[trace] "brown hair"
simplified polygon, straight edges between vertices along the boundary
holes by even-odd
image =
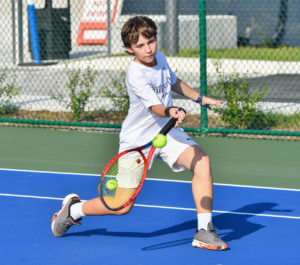
[[[157,29],[156,25],[154,21],[148,17],[144,16],[135,16],[127,21],[123,26],[121,33],[122,40],[124,44],[125,47],[131,47],[131,45],[137,43],[140,35],[144,36],[145,38],[149,38],[156,37],[157,33]]]

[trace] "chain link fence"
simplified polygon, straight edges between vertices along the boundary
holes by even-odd
[[[163,1],[143,0],[34,0],[3,0],[0,9],[1,28],[0,57],[1,62],[0,79],[0,120],[2,124],[22,124],[44,126],[63,126],[109,128],[119,128],[128,111],[128,99],[124,80],[126,70],[133,57],[125,55],[120,36],[120,30],[127,19],[135,15],[147,15],[156,22],[158,29],[158,48],[166,54],[169,64],[177,76],[194,88],[206,94],[222,99],[226,108],[221,113],[214,109],[206,109],[178,95],[174,95],[174,104],[185,108],[189,114],[185,126],[187,131],[205,134],[257,134],[300,137],[300,22],[299,18],[300,0],[264,0],[258,1],[246,0],[167,0]]]

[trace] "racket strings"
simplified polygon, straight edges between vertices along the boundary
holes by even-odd
[[[144,171],[145,163],[144,159],[139,151],[132,151],[122,156],[117,160],[113,163],[105,175],[102,187],[102,197],[107,206],[112,209],[115,209],[125,204],[132,197],[139,185]],[[106,184],[110,180],[116,181],[116,186],[114,189],[110,189]]]

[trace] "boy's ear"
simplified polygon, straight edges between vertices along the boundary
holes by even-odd
[[[132,54],[134,54],[133,51],[131,47],[125,47],[127,53]]]

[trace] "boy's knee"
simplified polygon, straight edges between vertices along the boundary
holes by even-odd
[[[200,164],[200,168],[201,166],[203,170],[203,167],[210,167],[210,159],[208,155],[206,154],[204,154],[201,158],[200,160],[199,158],[197,165],[198,163],[198,167]]]
[[[204,155],[198,162],[194,168],[194,177],[202,177],[200,178],[207,177],[211,177],[211,170],[210,159],[208,155]]]

